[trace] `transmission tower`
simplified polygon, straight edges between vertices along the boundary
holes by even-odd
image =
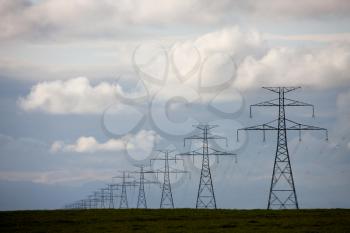
[[[147,208],[146,193],[145,195],[144,185],[147,184],[159,184],[159,182],[149,180],[145,178],[145,174],[156,173],[156,172],[149,170],[144,170],[144,165],[139,165],[141,166],[136,166],[140,168],[140,170],[138,171],[134,171],[129,173],[135,173],[139,174],[139,182],[138,187],[139,185],[139,190],[137,204],[137,208]]]
[[[109,201],[110,196],[109,192],[109,188],[108,187],[100,189],[100,194],[101,204],[101,208],[106,208],[106,207],[105,203]]]
[[[105,203],[107,201],[110,199],[109,190],[109,184],[107,188],[102,188],[97,191],[93,192],[93,194],[91,195],[87,195],[89,196],[85,199],[80,200],[66,206],[65,208],[81,209],[102,208],[106,208]]]
[[[93,200],[92,198],[93,202],[93,207],[95,208],[99,208],[99,204],[101,201],[100,197],[100,193],[98,191],[94,191],[96,192],[93,192]]]
[[[86,209],[85,200],[81,200],[77,201],[73,204],[75,209]]]
[[[122,176],[116,176],[112,178],[118,178],[122,179],[121,187],[121,191],[120,200],[119,208],[126,208],[130,207],[128,205],[127,193],[126,188],[129,187],[135,187],[136,185],[135,180],[129,181],[130,179],[134,179],[134,177],[130,176],[129,172],[127,175],[125,171],[123,171]]]
[[[122,195],[117,195],[116,192],[119,191],[120,191],[120,184],[116,184],[112,183],[113,184],[108,184],[109,200],[109,208],[111,209],[115,208],[114,201],[115,203],[116,198],[120,198],[121,196]]]
[[[162,186],[161,185],[162,190],[162,194],[160,204],[160,208],[174,208],[174,204],[171,186],[170,174],[187,173],[189,173],[187,171],[176,169],[170,169],[169,165],[169,161],[175,161],[175,162],[179,160],[184,161],[181,159],[176,158],[176,156],[171,156],[170,158],[169,154],[173,151],[167,150],[158,150],[163,157],[155,158],[150,159],[151,166],[153,161],[164,161],[164,169],[153,170],[154,173],[160,173],[164,175],[164,178]]]
[[[278,107],[278,119],[272,121],[264,124],[243,128],[237,130],[237,141],[238,139],[238,133],[240,130],[244,130],[248,131],[255,130],[263,132],[263,140],[265,140],[265,132],[266,130],[270,131],[275,130],[277,131],[277,145],[272,176],[267,209],[283,209],[292,208],[299,209],[298,201],[295,188],[287,142],[287,130],[299,131],[299,142],[301,139],[301,131],[306,130],[321,130],[326,132],[326,140],[328,140],[328,129],[302,124],[301,124],[286,118],[286,107],[292,106],[297,107],[306,106],[312,108],[312,114],[314,118],[314,106],[310,104],[284,97],[286,93],[293,91],[302,87],[262,87],[279,95],[278,98],[256,104],[250,106],[250,117],[252,117],[252,107]],[[275,125],[277,121],[277,126]]]
[[[220,151],[210,147],[208,142],[211,140],[225,140],[227,146],[227,141],[226,137],[211,134],[210,130],[219,126],[216,125],[200,124],[195,126],[200,132],[200,134],[196,134],[191,136],[184,139],[184,147],[186,144],[186,140],[198,140],[202,141],[202,147],[192,151],[184,153],[178,154],[181,156],[202,156],[202,164],[196,204],[196,208],[216,208],[216,202],[211,173],[210,168],[210,161],[209,157],[212,155],[219,156],[236,156],[236,154],[229,152]]]
[[[145,196],[144,185],[144,177],[143,166],[141,166],[139,186],[139,191],[137,204],[137,208],[142,208],[140,207],[147,208],[146,195]]]
[[[94,207],[94,202],[93,197],[95,196],[91,195],[88,195],[87,199],[88,201],[88,208],[90,209]]]

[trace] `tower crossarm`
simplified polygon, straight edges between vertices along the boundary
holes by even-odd
[[[183,159],[179,159],[175,157],[169,157],[168,159],[164,158],[154,158],[150,159],[150,163],[152,166],[152,162],[157,161],[163,161],[161,160],[165,161],[163,160],[174,161],[181,160]]]
[[[159,184],[162,182],[147,179],[145,179],[144,182],[144,184]]]
[[[227,151],[220,151],[216,149],[209,147],[210,152],[207,154],[210,155],[216,156],[218,164],[219,162],[219,157],[222,156],[233,156],[235,160],[235,164],[236,163],[238,162],[237,154],[229,151],[225,152]]]
[[[287,119],[285,119],[285,120],[287,124],[285,130],[292,130],[299,131],[299,140],[301,140],[301,131],[310,130],[321,131],[325,131],[326,137],[327,142],[328,140],[328,129],[310,125],[309,125],[298,123],[294,121]],[[279,130],[278,126],[272,125],[272,123],[274,123],[278,121],[278,119],[276,119],[276,120],[266,123],[258,125],[237,129],[236,135],[237,137],[237,141],[239,141],[239,131],[263,131],[263,141],[265,141],[265,131],[278,130]]]
[[[202,148],[201,148],[187,152],[177,154],[176,156],[192,156],[192,159],[194,163],[194,157],[197,156],[203,156]]]
[[[178,169],[176,169],[170,167],[168,167],[172,169],[168,171],[169,172],[160,169],[154,170],[154,173],[162,174],[165,173],[173,174],[180,173],[189,173],[189,171],[182,170]]]
[[[112,179],[124,179],[129,181],[131,180],[135,180],[135,177],[130,175],[130,172],[128,172],[124,175],[125,174],[121,175],[113,176]]]
[[[113,183],[114,184],[108,184],[109,192],[112,193],[113,193],[113,197],[120,197],[120,195],[116,194],[118,193],[116,192],[121,190],[121,184],[117,184]]]
[[[220,125],[215,125],[201,124],[196,124],[198,125],[194,125],[192,126],[201,130],[203,130],[207,129],[209,131],[214,128],[218,127]]]
[[[265,101],[251,105],[250,106],[249,113],[251,119],[252,117],[252,108],[255,107],[278,107],[279,105],[279,100],[280,99],[276,98],[271,100]]]
[[[313,108],[314,108],[314,105],[312,104],[307,103],[296,100],[291,99],[287,98],[284,98],[284,106],[309,106]]]
[[[300,101],[287,98],[284,98],[284,106],[287,107],[311,107],[312,109],[312,117],[314,117],[314,105]],[[274,99],[250,105],[249,114],[250,114],[250,118],[252,118],[252,111],[253,107],[280,107],[279,98],[276,98]]]
[[[236,133],[237,141],[238,143],[239,139],[239,132],[242,131],[262,131],[263,133],[263,141],[265,141],[265,131],[267,130],[271,131],[272,130],[278,130],[278,127],[272,124],[278,121],[278,119],[277,119],[263,124],[248,127],[237,129]]]
[[[299,142],[301,139],[301,131],[312,131],[310,130],[317,131],[324,131],[325,133],[326,141],[328,141],[328,130],[325,128],[309,125],[298,123],[294,121],[287,119],[285,119],[287,124],[286,129],[287,130],[292,130],[299,131]]]
[[[192,135],[194,136],[184,138],[184,146],[186,146],[186,141],[189,140],[205,140],[203,139],[212,140],[224,140],[227,146],[227,138],[223,136],[218,135],[214,135],[209,132],[207,132],[207,137],[205,138],[204,139],[203,135]]]
[[[184,146],[186,146],[186,143],[189,139],[190,141],[193,140],[203,140],[203,136],[202,135],[198,135],[197,134],[193,135],[189,137],[184,138]]]
[[[278,127],[271,124],[278,121],[277,119],[272,121],[266,123],[253,126],[251,126],[243,128],[238,129],[237,131],[239,131],[246,130],[244,131],[251,130],[278,130]]]
[[[201,149],[202,148],[198,149],[187,152],[177,154],[176,156],[195,156],[199,155],[201,156],[203,155]]]
[[[314,105],[312,104],[307,103],[296,100],[291,99],[287,98],[284,98],[284,106],[287,107],[285,106],[289,107],[287,106],[296,107],[311,107],[312,109],[312,117],[315,117]]]
[[[262,88],[276,93],[280,93],[280,91],[284,91],[282,92],[286,93],[302,88],[299,86],[295,87],[262,87]]]
[[[212,148],[209,147],[210,151],[211,150],[208,154],[209,155],[213,155],[218,156],[216,155],[229,156],[236,156],[238,155],[232,152],[221,151],[216,149]]]
[[[329,131],[325,128],[315,126],[309,125],[298,123],[294,121],[287,119],[286,118],[286,122],[290,123],[292,125],[287,126],[286,130],[320,130]]]

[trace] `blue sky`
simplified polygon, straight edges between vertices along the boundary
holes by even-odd
[[[288,109],[288,118],[301,122],[328,128],[330,141],[324,141],[324,135],[313,132],[304,132],[302,142],[298,142],[297,134],[288,134],[292,166],[299,200],[301,208],[349,208],[350,181],[350,112],[349,108],[350,94],[350,4],[346,0],[320,1],[311,0],[301,1],[211,1],[116,1],[2,0],[0,4],[0,184],[0,209],[52,209],[82,198],[108,183],[123,169],[135,170],[134,164],[148,164],[147,159],[153,156],[152,151],[157,148],[176,148],[179,153],[191,148],[183,146],[182,137],[194,132],[191,125],[198,122],[218,123],[217,133],[229,137],[228,147],[219,144],[223,149],[238,152],[238,163],[224,157],[213,168],[214,185],[219,208],[266,208],[277,135],[268,133],[266,142],[262,142],[260,133],[242,134],[239,143],[235,137],[235,129],[272,120],[277,117],[277,111],[270,109],[256,109],[253,119],[249,119],[249,104],[275,98],[272,93],[262,90],[260,86],[302,86],[302,89],[290,94],[290,98],[314,104],[316,117],[312,119],[310,109]],[[174,199],[176,207],[194,207],[199,175],[198,161],[186,160],[184,168],[191,171],[191,179],[186,178],[174,183]],[[160,191],[158,186],[151,186],[147,193],[150,208],[159,206]],[[130,190],[130,206],[136,205],[134,191]]]

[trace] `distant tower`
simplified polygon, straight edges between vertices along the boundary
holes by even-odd
[[[108,200],[109,200],[110,195],[109,194],[109,188],[102,188],[100,191],[101,204],[101,208],[106,208],[105,202]]]
[[[268,101],[266,101],[256,104],[250,106],[250,118],[252,107],[278,107],[279,111],[278,117],[276,120],[260,125],[238,129],[237,132],[237,141],[238,139],[238,134],[239,130],[244,130],[248,131],[253,130],[263,131],[263,140],[265,140],[265,130],[277,130],[277,145],[272,176],[267,209],[281,209],[292,208],[299,209],[298,201],[294,183],[292,170],[287,143],[287,130],[292,130],[299,131],[299,140],[301,140],[301,130],[322,130],[326,132],[326,137],[328,141],[328,134],[326,129],[308,125],[301,124],[287,119],[285,107],[294,106],[307,106],[312,107],[313,117],[314,115],[314,109],[313,105],[298,101],[286,98],[285,94],[300,88],[301,87],[262,87],[265,89],[278,94],[278,98]],[[277,126],[272,125],[277,121]]]
[[[140,168],[140,170],[138,171],[133,171],[129,173],[135,173],[139,174],[139,184],[138,182],[139,190],[137,204],[137,208],[147,208],[146,194],[145,192],[144,185],[147,184],[159,184],[159,182],[149,180],[145,178],[145,174],[155,173],[157,173],[151,170],[146,170],[144,169],[144,165],[139,165],[141,166],[135,166]]]
[[[129,208],[127,194],[126,188],[129,187],[134,187],[136,186],[136,182],[133,180],[131,181],[127,181],[127,179],[129,180],[131,177],[132,179],[135,177],[130,176],[129,172],[127,175],[125,171],[123,171],[122,176],[116,176],[112,178],[120,178],[122,179],[121,188],[121,192],[120,199],[119,208]]]
[[[147,208],[146,195],[145,196],[144,183],[144,177],[143,166],[141,166],[139,186],[139,192],[137,204],[137,208]]]
[[[116,191],[120,190],[119,189],[120,184],[116,184],[112,183],[113,184],[108,184],[109,196],[109,208],[113,209],[114,207],[115,209],[115,204],[114,204],[116,200],[116,198],[121,197],[121,195],[118,195],[114,192]]]
[[[126,185],[125,176],[125,172],[123,172],[123,176],[122,180],[123,178],[122,185],[122,190],[120,202],[119,208],[128,208],[128,202],[127,198]]]
[[[229,152],[225,152],[214,149],[209,146],[209,140],[225,140],[227,144],[227,138],[220,136],[211,134],[210,130],[218,126],[216,125],[200,124],[194,126],[200,130],[202,134],[196,134],[191,136],[184,139],[184,145],[186,142],[186,140],[198,140],[202,141],[202,147],[196,150],[191,151],[186,153],[178,154],[181,156],[187,155],[188,156],[202,156],[202,164],[196,204],[196,208],[217,208],[214,189],[212,179],[209,156],[213,155],[218,156],[236,156],[236,154]]]
[[[186,171],[175,169],[171,169],[170,171],[169,165],[169,161],[174,161],[181,160],[183,159],[177,159],[176,156],[172,157],[169,157],[169,153],[172,151],[166,150],[157,150],[162,153],[164,157],[160,158],[155,158],[151,159],[151,164],[153,160],[154,161],[159,160],[164,161],[164,169],[157,170],[153,170],[153,172],[157,173],[161,173],[165,175],[164,176],[162,187],[162,193],[160,205],[160,208],[174,208],[174,204],[172,192],[171,188],[170,173],[189,173]]]
[[[160,208],[167,207],[165,206],[170,206],[173,208],[174,208],[174,204],[172,195],[170,179],[169,168],[169,162],[168,151],[166,151],[165,154],[165,166],[164,179],[162,189],[162,194]]]

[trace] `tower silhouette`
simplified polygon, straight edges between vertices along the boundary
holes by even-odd
[[[326,133],[326,140],[328,140],[328,133],[326,129],[322,128],[298,123],[286,118],[286,107],[292,106],[296,107],[305,106],[312,107],[312,114],[314,117],[314,106],[310,104],[295,100],[290,99],[285,97],[285,94],[300,88],[301,87],[262,87],[279,95],[278,98],[256,104],[250,106],[250,117],[252,117],[252,107],[278,107],[278,117],[276,120],[260,125],[253,126],[240,129],[237,130],[237,141],[238,139],[238,131],[243,130],[247,131],[254,130],[263,131],[263,140],[265,140],[265,130],[269,131],[273,130],[277,131],[277,146],[275,156],[268,201],[267,209],[281,209],[292,208],[299,209],[299,207],[292,170],[288,148],[287,137],[287,131],[292,130],[299,131],[299,142],[301,139],[301,131],[306,130],[324,130]],[[273,125],[277,121],[277,126]]]
[[[147,202],[146,198],[145,187],[144,189],[145,184],[159,184],[159,182],[149,180],[145,178],[145,174],[155,173],[157,173],[151,170],[147,170],[143,169],[146,167],[143,165],[139,165],[141,166],[135,166],[140,168],[140,170],[138,171],[133,171],[129,173],[135,173],[139,174],[139,182],[138,184],[139,188],[137,204],[137,208],[147,208]]]
[[[164,175],[163,178],[163,183],[161,187],[162,188],[162,192],[160,204],[160,208],[174,208],[174,204],[171,186],[170,174],[183,173],[187,173],[187,171],[176,169],[170,169],[169,165],[169,161],[175,161],[182,160],[183,159],[179,159],[174,156],[170,157],[169,154],[173,151],[167,150],[157,150],[164,155],[160,158],[152,158],[150,161],[152,165],[152,161],[158,161],[156,160],[164,161],[164,169],[153,170],[154,173],[161,173]]]
[[[113,184],[108,184],[109,198],[109,208],[115,208],[115,203],[116,199],[121,197],[121,195],[116,194],[116,191],[119,191],[120,185],[121,184],[117,184],[111,183]]]
[[[134,177],[130,176],[129,172],[127,175],[125,171],[123,171],[122,174],[122,176],[116,176],[112,178],[118,178],[122,179],[121,188],[121,192],[120,199],[119,208],[129,208],[127,195],[127,191],[126,188],[129,187],[135,187],[136,185],[136,184],[135,180],[130,181],[130,179],[134,179]]]
[[[173,208],[174,208],[174,204],[172,195],[170,179],[169,168],[169,162],[168,151],[166,151],[165,154],[165,166],[164,179],[162,189],[162,194],[160,207],[162,208],[169,205]]]
[[[216,125],[200,124],[193,126],[202,132],[198,134],[193,135],[184,139],[184,145],[186,144],[186,140],[198,140],[202,141],[202,147],[198,149],[185,153],[178,154],[181,156],[202,156],[202,162],[200,178],[197,195],[196,208],[217,208],[214,189],[213,185],[211,172],[210,167],[210,155],[221,156],[236,156],[236,154],[229,152],[220,151],[209,146],[209,140],[225,140],[227,146],[227,138],[220,136],[211,134],[210,130],[219,126]]]
[[[137,208],[142,208],[140,207],[147,208],[146,195],[145,196],[144,183],[144,177],[143,166],[141,166],[140,178],[139,185],[139,191],[137,204]]]
[[[119,208],[128,208],[128,202],[127,198],[126,185],[125,176],[125,172],[123,172],[123,176],[122,180],[123,178],[122,185],[122,190],[120,202]]]

